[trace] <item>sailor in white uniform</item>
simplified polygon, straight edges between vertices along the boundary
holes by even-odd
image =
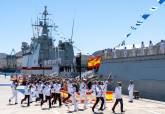
[[[141,56],[144,56],[145,54],[144,50],[145,46],[144,47],[144,42],[142,40],[141,45]]]
[[[133,45],[132,52],[132,56],[136,56],[136,48],[134,44]]]
[[[27,106],[30,106],[30,97],[31,89],[31,85],[30,84],[26,84],[25,89],[25,94],[24,92],[25,97],[21,100],[21,104],[23,104],[24,101],[28,100]]]
[[[51,97],[53,98],[52,102],[52,106],[54,104],[56,104],[56,96],[55,92],[56,86],[55,87],[56,82],[54,80],[53,83],[51,86],[51,94],[52,96]]]
[[[80,103],[82,101],[82,97],[84,97],[84,107],[86,110],[87,104],[87,97],[86,93],[87,89],[86,81],[85,78],[81,84],[80,85],[80,89],[79,87],[80,91]]]
[[[104,92],[103,96],[104,100],[105,101],[106,101],[106,95],[108,82],[107,80],[103,82],[103,87],[102,85],[103,89],[103,94]],[[106,107],[106,102],[105,102],[104,103],[104,110]]]
[[[165,43],[162,39],[160,45],[160,52],[161,54],[165,54]]]
[[[123,109],[123,100],[121,94],[122,96],[122,91],[121,82],[117,82],[118,84],[118,85],[115,89],[115,96],[116,100],[114,105],[112,109],[113,113],[115,113],[115,109],[116,105],[120,102],[120,106],[121,112],[125,112]]]
[[[128,87],[129,97],[129,102],[131,102],[132,104],[133,100],[133,95],[134,89],[134,85],[132,80],[130,80],[130,83]]]
[[[153,44],[151,40],[149,43],[149,55],[152,55],[153,53]]]
[[[96,87],[98,83],[97,81],[94,81],[92,85],[92,89],[91,87],[92,91],[92,100],[91,98],[92,101],[91,102],[95,100],[96,98]]]
[[[117,58],[116,51],[115,47],[112,51],[113,53],[113,58]]]
[[[69,80],[68,83],[68,96],[65,100],[64,98],[65,101],[64,102],[70,98],[71,98],[72,103],[70,104],[74,105],[74,111],[78,111],[78,105],[76,99],[76,86],[75,88],[74,84],[72,80]],[[70,107],[69,106],[69,105],[67,105],[68,107],[68,111]]]
[[[101,86],[101,82],[100,81],[98,85],[97,83],[96,90],[96,101],[92,108],[92,111],[95,112],[94,110],[96,106],[99,102],[101,99],[102,103],[101,101],[101,105],[99,109],[100,110],[105,110],[103,109],[104,103],[105,102],[103,97],[104,95],[103,96],[104,93]]]
[[[13,81],[11,85],[12,95],[13,96],[9,98],[9,105],[11,102],[11,100],[15,98],[15,104],[18,104],[18,102],[17,98],[18,100],[17,95],[17,89],[18,83],[15,81]]]
[[[40,99],[41,103],[42,103],[44,99],[43,91],[44,87],[44,84],[41,82],[39,82],[39,84],[37,86],[39,97],[37,100],[38,102]]]
[[[46,102],[48,101],[49,103],[49,108],[51,108],[51,90],[50,83],[48,82],[46,82],[45,86],[43,92],[44,90],[45,99],[41,104],[41,106]]]
[[[76,99],[76,88],[73,84],[73,82],[71,86],[70,85],[71,89],[70,87],[71,97],[72,103],[74,106],[74,111],[78,111],[78,105]]]
[[[59,103],[59,107],[61,107],[62,103],[61,105],[61,96],[60,92],[62,85],[61,85],[59,80],[54,84],[55,94],[55,103],[58,98]]]
[[[128,48],[124,47],[124,57],[127,57],[127,49]]]
[[[51,83],[47,82],[46,81],[45,86],[43,91],[45,96],[45,100],[42,102],[41,103],[41,108],[43,104],[48,101],[49,103],[49,108],[51,108],[51,96],[50,92],[51,94],[50,84]]]

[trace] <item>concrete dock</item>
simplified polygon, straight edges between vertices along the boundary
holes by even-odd
[[[40,102],[36,103],[35,102],[30,105],[30,107],[26,107],[26,104],[22,104],[25,106],[21,106],[20,102],[20,98],[21,100],[23,96],[22,93],[17,94],[19,98],[18,102],[19,101],[17,105],[9,105],[8,101],[10,96],[11,96],[11,90],[10,86],[6,85],[2,85],[11,83],[8,77],[7,78],[0,76],[0,114],[66,114],[70,113],[77,114],[93,114],[91,107],[94,104],[88,104],[88,105],[87,109],[83,110],[83,105],[78,103],[79,111],[75,112],[73,110],[73,106],[70,106],[69,110],[68,107],[64,105],[61,107],[56,106],[50,109],[47,109],[48,106],[45,102],[45,104],[42,108],[42,110],[38,103]],[[165,114],[165,102],[156,101],[145,99],[134,100],[134,102],[132,103],[128,103],[128,97],[123,95],[124,106],[124,110],[125,110],[124,114]],[[96,113],[94,114],[113,114],[111,110],[112,107],[114,103],[114,99],[112,102],[107,102],[107,108],[103,111],[98,111],[98,106],[96,110],[95,108]],[[116,109],[116,114],[120,114],[119,106],[117,106]]]

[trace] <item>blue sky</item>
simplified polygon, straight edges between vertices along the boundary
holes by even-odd
[[[159,5],[156,0],[0,0],[0,12],[1,16],[0,21],[0,52],[10,53],[13,47],[18,52],[21,48],[21,42],[26,41],[30,43],[32,35],[31,18],[34,22],[37,17],[39,12],[42,12],[44,6],[47,5],[48,7],[48,11],[52,14],[51,17],[56,23],[59,26],[57,30],[63,33],[65,37],[70,37],[71,33],[72,21],[75,17],[75,22],[74,35],[73,39],[75,43],[73,44],[81,49],[84,54],[93,52],[97,50],[108,48],[112,48],[123,40],[125,36],[130,30],[130,26],[135,25],[141,14],[146,13],[153,6],[159,6],[158,10],[149,18],[145,21],[143,25],[126,40],[126,45],[139,44],[143,41],[147,46],[150,39],[155,43],[159,42],[161,39],[165,39],[165,4]],[[57,41],[61,39],[55,36],[54,37]],[[78,51],[75,49],[76,53]]]

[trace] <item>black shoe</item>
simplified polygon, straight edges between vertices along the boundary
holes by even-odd
[[[121,111],[121,113],[122,113],[126,111]]]
[[[98,109],[102,111],[105,109]]]
[[[10,105],[11,101],[9,98],[9,103]]]
[[[112,112],[115,113],[114,109],[112,109]]]
[[[15,103],[16,106],[18,103]]]
[[[133,101],[128,101],[131,103],[133,103]]]
[[[92,108],[93,113],[94,111],[94,109]]]

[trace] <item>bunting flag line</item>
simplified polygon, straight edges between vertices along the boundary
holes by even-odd
[[[138,29],[132,26],[131,27],[132,30],[135,30]]]
[[[152,14],[144,14],[143,13],[142,18],[145,20]]]
[[[165,0],[157,0],[159,4],[163,4],[165,1]]]
[[[121,46],[124,46],[125,44],[125,40],[123,40],[121,44]]]
[[[149,10],[154,12],[155,11],[159,8],[153,6],[150,10],[149,8]]]
[[[130,30],[135,30],[134,31],[138,29],[138,27],[142,25],[144,22],[143,21],[147,20],[153,13],[154,12],[158,10],[158,5],[156,7],[155,5],[153,6],[149,9],[150,13],[145,13],[141,15],[140,19],[136,22],[135,27],[133,26],[129,27],[132,29]],[[118,47],[123,46],[125,45],[125,41],[126,39],[132,35],[132,31],[131,32],[130,31],[127,35],[126,33],[125,40],[124,39],[121,43],[116,46],[114,47],[116,47],[120,48]],[[158,4],[159,4],[162,5],[165,1],[165,0],[157,0]]]
[[[132,34],[130,33],[125,36],[128,37]]]
[[[143,22],[144,21],[137,21],[136,24],[136,26],[140,26]]]

